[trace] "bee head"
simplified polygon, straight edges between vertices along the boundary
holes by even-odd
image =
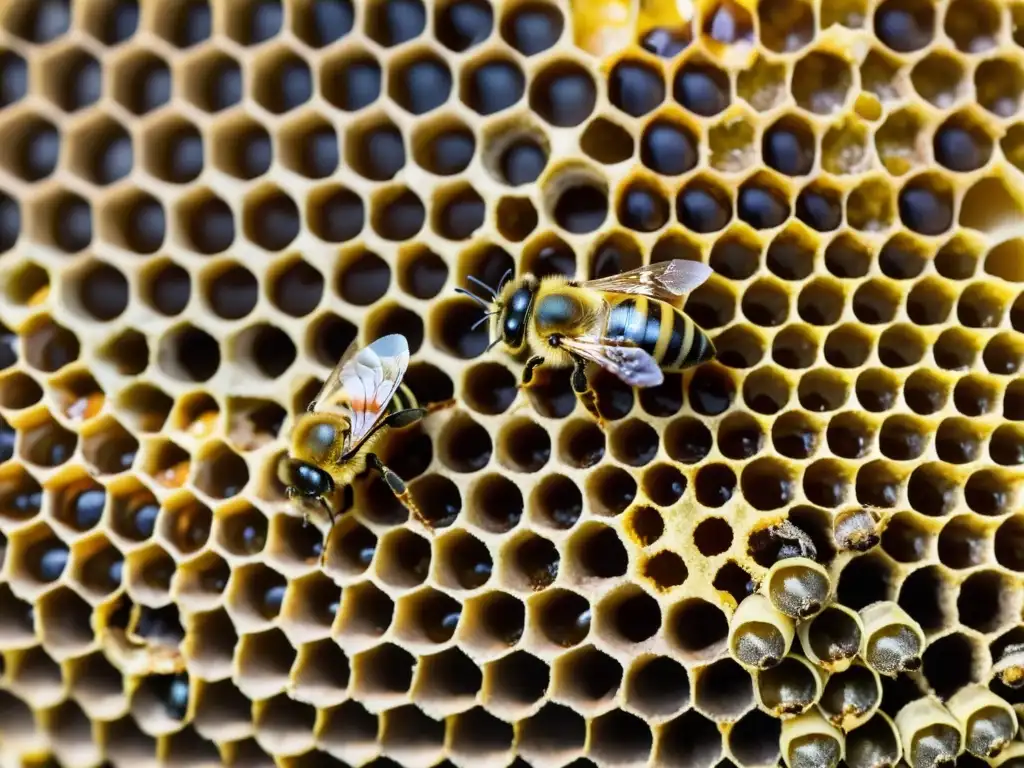
[[[509,269],[499,282],[497,288],[488,285],[474,276],[468,276],[468,281],[479,287],[490,296],[490,301],[464,288],[455,288],[457,292],[472,299],[484,309],[485,313],[472,327],[472,331],[490,319],[492,340],[489,349],[501,341],[514,353],[525,347],[527,320],[538,280],[528,273],[517,280],[511,279],[513,270]]]
[[[307,462],[285,457],[278,463],[278,479],[295,494],[304,497],[322,497],[334,492],[334,481],[328,473]]]

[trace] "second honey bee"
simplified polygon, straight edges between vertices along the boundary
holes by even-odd
[[[633,387],[654,387],[664,382],[664,372],[677,372],[713,359],[716,349],[707,334],[680,307],[681,299],[706,281],[712,272],[707,265],[683,259],[656,263],[613,276],[582,282],[555,275],[539,279],[529,273],[517,280],[503,281],[493,290],[474,277],[470,280],[491,293],[490,302],[464,289],[455,289],[482,304],[492,319],[493,344],[502,343],[513,354],[528,350],[531,354],[522,375],[521,388],[530,387],[535,369],[546,362],[557,367],[572,366],[571,385],[581,403],[603,425],[603,420],[598,411],[596,394],[589,385],[585,366],[593,362]]]
[[[326,513],[333,531],[335,516],[328,500],[336,488],[346,486],[368,469],[379,473],[392,492],[428,530],[430,525],[413,501],[402,479],[383,463],[372,449],[387,430],[412,425],[429,413],[453,405],[453,400],[421,407],[413,393],[402,381],[409,365],[410,350],[404,335],[392,334],[378,339],[361,350],[354,343],[334,368],[318,394],[297,421],[292,431],[290,456],[278,465],[278,477],[286,486],[289,498],[302,504],[305,519],[318,508]],[[322,560],[328,550],[325,539]]]

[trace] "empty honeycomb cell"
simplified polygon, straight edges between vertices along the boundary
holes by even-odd
[[[536,114],[556,128],[568,128],[580,125],[594,112],[597,98],[596,84],[588,71],[578,63],[566,60],[552,63],[542,69],[533,77],[529,86],[529,106]]]
[[[820,426],[813,419],[798,411],[792,411],[781,415],[775,421],[772,428],[772,442],[775,449],[784,456],[796,459],[807,459],[814,455],[821,443]]]
[[[628,132],[617,123],[602,117],[595,117],[589,123],[580,138],[580,147],[587,156],[602,164],[611,165],[617,164],[625,161],[632,157],[634,152],[634,139]]]
[[[11,118],[2,128],[8,136],[9,143],[0,154],[0,164],[9,172],[27,182],[38,182],[52,175],[56,169],[61,149],[61,136],[53,123],[39,115],[26,112]]]
[[[809,126],[801,119],[794,117],[784,117],[772,124],[763,134],[761,151],[765,163],[772,169],[789,176],[802,176],[811,172],[815,157],[815,139]]]
[[[334,128],[324,120],[309,113],[297,117],[282,129],[280,158],[284,166],[295,173],[309,178],[320,179],[329,176],[337,169],[340,158],[339,140]]]
[[[524,73],[515,61],[509,58],[492,56],[463,66],[459,91],[461,100],[471,109],[478,114],[485,117],[499,113],[517,104],[524,96],[527,84]],[[531,103],[534,98],[531,91]]]
[[[979,570],[969,576],[960,586],[957,602],[958,619],[963,625],[985,633],[996,632],[1005,627],[1008,621],[1012,621],[1013,607],[1000,599],[999,594],[1012,594],[1001,590],[1010,590],[1010,584],[1004,575],[995,570]]]
[[[356,112],[376,102],[382,91],[382,72],[381,65],[373,55],[360,49],[349,49],[341,53],[329,56],[323,59],[320,66],[320,88],[325,99],[333,106],[347,112]]]
[[[996,58],[981,62],[975,71],[975,84],[977,103],[998,118],[1008,118],[1016,114],[1020,107],[1021,97],[1024,90],[1024,73],[1017,62],[1003,58]]]
[[[266,128],[247,115],[234,114],[219,119],[212,127],[209,155],[214,168],[231,176],[245,180],[251,180],[267,172],[273,160],[273,151],[270,135]],[[160,131],[153,136],[152,147],[161,153],[154,161],[151,173],[164,180],[182,183],[192,180],[202,171],[205,157],[201,136],[194,126],[174,120],[169,130],[174,132],[166,136]]]
[[[547,664],[534,656],[522,650],[517,650],[483,667],[484,677],[483,703],[491,711],[506,718],[517,718],[527,714],[546,694],[550,681],[550,672]]]
[[[366,120],[354,125],[346,132],[345,147],[345,159],[348,165],[361,175],[373,181],[387,181],[393,178],[406,163],[406,152],[402,135],[397,127],[385,118],[378,116]],[[320,205],[324,205],[327,201],[320,201]],[[350,208],[353,203],[347,201]]]
[[[250,194],[244,202],[242,219],[243,231],[246,237],[262,248],[272,251],[279,251],[288,246],[300,232],[300,214],[296,203],[283,190],[272,187],[266,187]]]
[[[1019,371],[1024,360],[1024,351],[1015,336],[1010,333],[1004,332],[991,338],[986,345],[982,354],[982,361],[989,372],[1000,375],[1012,375]]]
[[[389,596],[369,581],[360,581],[348,587],[343,591],[336,634],[350,639],[363,647],[371,645],[387,632],[394,618],[394,602]]]
[[[438,108],[448,101],[453,87],[452,74],[445,61],[428,50],[420,49],[407,53],[395,60],[389,65],[388,80],[388,93],[391,99],[413,115],[421,115]]]
[[[598,760],[617,761],[631,761],[642,762],[647,760],[653,747],[653,739],[649,725],[643,720],[635,715],[619,710],[613,710],[590,721],[589,753]]]
[[[481,653],[491,654],[502,653],[519,642],[523,635],[526,618],[526,608],[520,600],[504,592],[492,591],[467,600],[464,605],[465,618],[460,622],[459,635],[469,648]]]
[[[955,632],[932,642],[925,653],[923,671],[928,682],[939,696],[948,696],[972,681],[977,651],[973,640],[964,634]]]
[[[125,585],[130,594],[138,596],[139,602],[162,602],[168,597],[177,566],[172,556],[161,546],[151,543],[142,548],[128,553],[124,567],[125,577]]]
[[[221,50],[209,48],[187,60],[181,72],[182,90],[184,97],[202,111],[214,114],[221,112],[241,102],[243,95],[243,77],[241,68],[237,60]],[[257,86],[258,93],[265,94],[264,88],[270,87],[269,84]],[[150,84],[146,91],[156,91],[156,86]],[[151,95],[146,101],[156,101],[155,97]],[[166,90],[170,91],[169,75]],[[145,108],[138,108],[134,111],[143,112]],[[150,109],[159,105],[155,103]]]
[[[536,713],[521,722],[518,729],[520,753],[528,758],[542,756],[565,762],[583,749],[586,737],[586,723],[583,717],[572,709],[549,701]]]

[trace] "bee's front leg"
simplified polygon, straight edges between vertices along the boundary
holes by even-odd
[[[533,385],[535,368],[536,369],[546,361],[543,357],[538,355],[534,355],[529,358],[526,363],[522,375],[519,389],[524,390]]]
[[[598,409],[597,394],[590,385],[586,371],[586,359],[573,355],[573,369],[570,380],[572,388],[578,399],[586,409],[597,421],[602,430],[605,429],[606,424]]]
[[[432,526],[416,505],[403,480],[392,470],[385,466],[376,454],[370,453],[367,457],[367,466],[380,474],[394,495],[427,530],[432,532]]]

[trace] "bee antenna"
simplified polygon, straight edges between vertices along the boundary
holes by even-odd
[[[492,299],[496,297],[497,293],[496,290],[479,279],[474,276],[467,276],[467,280],[480,287],[486,291],[491,294]]]
[[[461,295],[463,295],[471,299],[481,306],[486,310],[490,310],[490,305],[480,297],[466,289],[461,287],[455,287],[455,292]]]
[[[471,332],[476,330],[479,326],[496,313],[494,311],[486,313],[473,324],[470,329]]]
[[[514,270],[510,266],[506,271],[499,282],[498,287],[496,293],[500,293],[500,292],[507,282],[512,275]]]

